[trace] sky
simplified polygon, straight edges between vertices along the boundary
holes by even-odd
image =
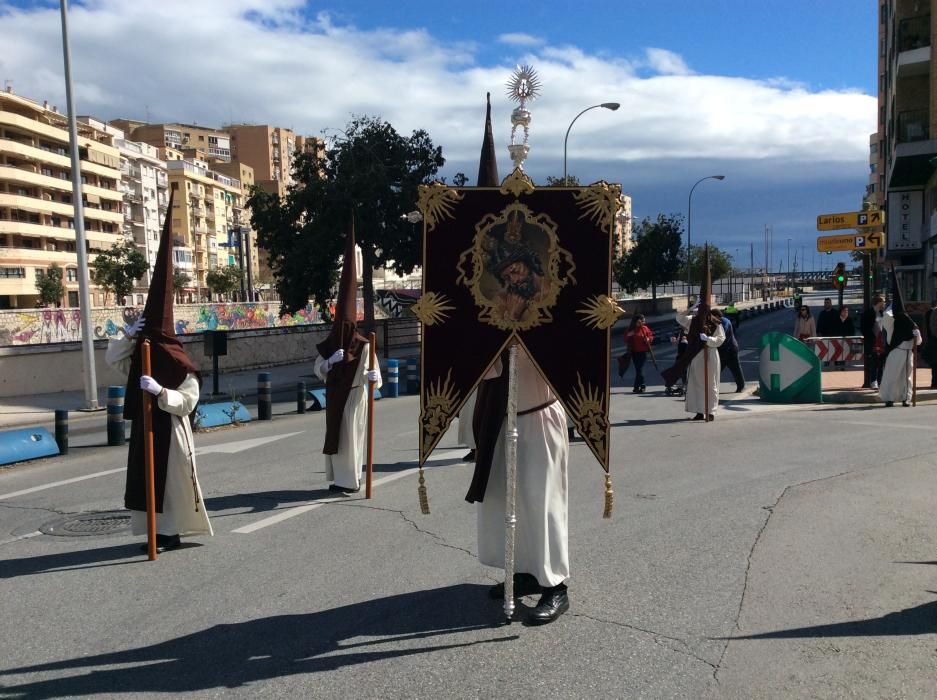
[[[514,107],[504,87],[516,65],[529,63],[539,74],[543,94],[531,104],[530,153],[525,168],[537,184],[562,173],[564,137],[572,119],[584,108],[602,102],[620,102],[620,110],[593,109],[577,120],[567,142],[568,171],[584,182],[617,181],[631,197],[635,221],[661,213],[687,216],[690,190],[700,178],[722,173],[726,180],[701,182],[692,195],[692,243],[712,242],[734,255],[739,266],[764,264],[765,226],[772,229],[771,267],[786,269],[788,256],[826,269],[842,257],[815,254],[817,215],[858,210],[868,179],[869,136],[876,127],[877,0],[651,0],[446,3],[400,0],[72,0],[69,23],[76,111],[106,120],[119,117],[218,125],[234,121],[276,124],[309,135],[335,134],[354,114],[380,116],[404,134],[425,128],[448,160],[440,174],[449,178],[461,170],[474,182],[483,130],[485,94],[491,91],[494,134],[501,177],[509,174],[510,112]],[[0,0],[0,80],[10,81],[18,95],[65,105],[59,3],[54,0]]]

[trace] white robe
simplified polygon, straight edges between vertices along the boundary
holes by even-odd
[[[543,410],[517,417],[518,439],[517,452],[515,572],[533,574],[542,587],[556,586],[569,577],[568,532],[568,488],[567,469],[569,446],[565,411],[557,400]],[[504,429],[503,425],[496,445],[492,467],[483,502],[477,504],[478,553],[481,564],[504,569],[505,513],[505,458]],[[555,397],[525,352],[520,348],[517,354],[517,404],[519,412],[553,401]],[[502,370],[500,360],[486,377],[498,377]]]
[[[912,387],[914,366],[913,347],[912,341],[908,340],[901,343],[889,352],[886,359],[879,388],[880,398],[884,401],[912,401]],[[922,341],[919,337],[917,345]]]
[[[366,459],[367,389],[366,377],[369,361],[369,343],[364,343],[358,362],[358,369],[345,405],[339,435],[337,453],[325,456],[325,471],[326,479],[341,487],[355,489],[360,487],[363,466]],[[321,356],[316,359],[314,370],[316,374],[324,383],[327,379],[328,367],[327,360]],[[379,376],[376,388],[383,386],[379,366],[376,362]]]
[[[473,391],[460,411],[458,418],[458,443],[472,449],[476,448],[473,429],[473,418],[476,401],[477,391]]]
[[[696,414],[705,414],[707,398],[705,393],[707,384],[709,388],[708,399],[708,406],[710,414],[714,414],[718,408],[721,367],[717,349],[725,342],[725,330],[719,325],[706,343],[706,349],[698,353],[689,364],[685,400],[685,412]],[[688,330],[693,317],[677,314],[677,321],[684,329]],[[708,365],[709,375],[705,378],[704,353],[708,353]]]
[[[162,513],[157,513],[156,530],[158,534],[187,536],[196,535],[213,535],[213,531],[204,503],[196,469],[194,440],[188,416],[198,403],[200,387],[195,375],[189,373],[176,390],[167,388],[157,399],[158,407],[171,415],[172,432],[170,439]],[[109,340],[105,359],[109,365],[124,373],[129,373],[135,341],[122,338]],[[147,535],[146,511],[131,511],[131,525],[133,535]]]

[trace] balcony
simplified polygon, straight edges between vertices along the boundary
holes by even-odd
[[[911,110],[898,113],[897,118],[897,143],[900,144],[928,140],[929,136],[929,115],[928,110]]]
[[[903,19],[899,24],[897,36],[897,77],[902,78],[928,74],[930,70],[931,47],[930,26],[930,14]]]
[[[161,171],[157,171],[156,176],[157,188],[164,188],[168,187],[168,178],[167,173]]]

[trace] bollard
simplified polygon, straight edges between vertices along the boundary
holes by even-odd
[[[272,397],[271,376],[271,372],[262,372],[258,374],[257,382],[258,400],[258,420],[272,420]]]
[[[60,454],[64,455],[68,453],[68,411],[63,409],[55,409],[55,440],[58,446]]]
[[[301,381],[302,382],[297,382],[297,392],[296,396],[297,400],[297,414],[304,414],[306,411],[306,383]]]
[[[385,387],[387,397],[391,398],[395,398],[399,396],[399,360],[395,359],[389,359],[386,361],[387,365],[387,383]]]
[[[410,394],[415,394],[419,392],[419,382],[417,370],[417,358],[407,358],[407,392]]]
[[[125,444],[125,429],[124,414],[125,386],[109,386],[107,392],[107,444],[110,446],[117,446]]]

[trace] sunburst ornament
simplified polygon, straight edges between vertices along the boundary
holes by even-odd
[[[606,295],[593,296],[583,302],[583,306],[575,312],[584,316],[583,320],[590,328],[604,330],[612,327],[620,316],[626,313],[616,302]]]
[[[427,232],[432,231],[439,221],[454,218],[453,210],[455,206],[463,197],[459,192],[439,182],[434,182],[428,185],[419,185],[419,192],[418,207],[423,215]]]
[[[520,103],[522,108],[527,101],[532,101],[540,95],[541,86],[539,77],[534,69],[530,65],[526,65],[516,67],[507,85],[508,88],[507,93],[511,99]]]
[[[451,368],[443,381],[441,377],[434,383],[430,385],[420,417],[423,431],[422,440],[423,455],[428,455],[450,423],[455,412],[455,408],[458,392],[451,380]]]
[[[600,181],[589,186],[574,194],[574,197],[583,213],[579,218],[583,219],[588,218],[603,228],[611,232],[615,217],[621,205],[621,185]]]
[[[609,424],[604,407],[603,396],[600,389],[588,383],[583,384],[582,376],[577,372],[577,385],[573,390],[570,402],[573,413],[573,419],[578,431],[586,439],[596,455],[605,464],[599,455],[606,455],[606,441],[608,436]]]
[[[448,304],[450,300],[444,295],[439,294],[435,292],[429,292],[422,295],[418,301],[410,307],[411,309],[423,325],[431,326],[444,321],[448,316],[447,312],[453,310],[455,307]]]

